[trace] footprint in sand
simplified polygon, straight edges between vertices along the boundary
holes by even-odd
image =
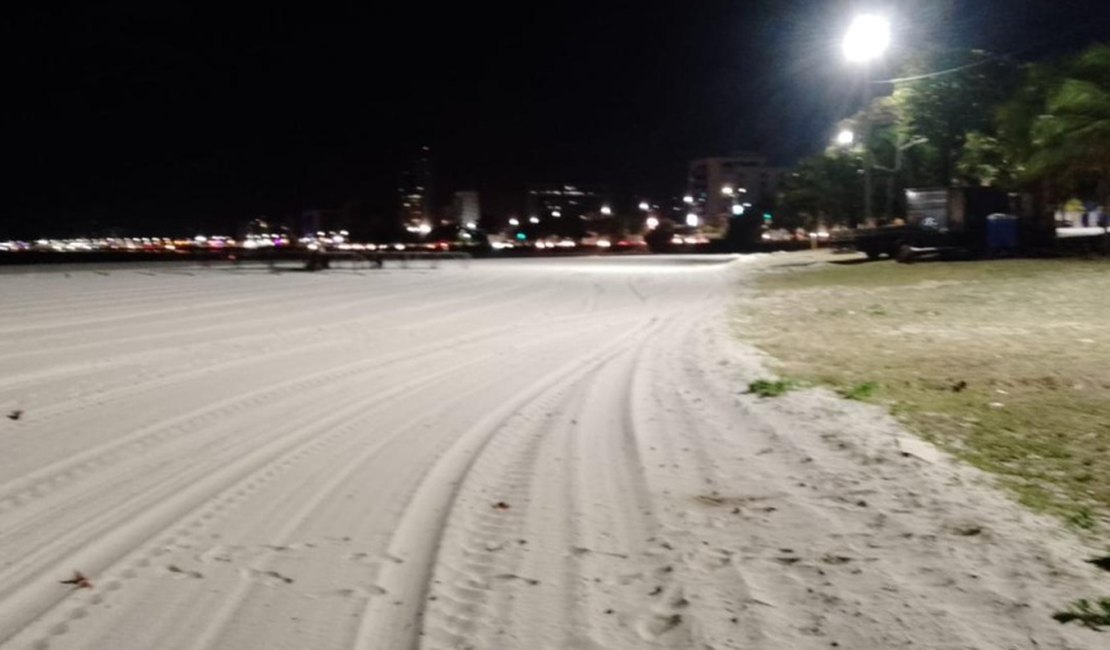
[[[382,596],[388,593],[384,588],[376,585],[371,585],[366,587],[338,589],[330,593],[331,595],[343,598],[366,598],[376,596]]]
[[[284,575],[274,570],[261,570],[253,569],[240,570],[240,574],[244,576],[272,586],[277,586],[295,583],[294,579]]]
[[[655,614],[641,621],[636,628],[639,635],[646,641],[653,641],[657,640],[671,632],[683,624],[683,618],[681,614],[675,613],[669,614]]]

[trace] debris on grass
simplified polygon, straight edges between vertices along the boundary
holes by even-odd
[[[1095,558],[1086,560],[1086,562],[1095,566],[1100,569],[1106,571],[1110,571],[1110,556],[1105,556],[1107,557]]]
[[[20,409],[16,409],[11,411],[7,415],[8,419],[15,421],[20,420],[24,412]]]
[[[748,394],[754,394],[763,398],[779,397],[791,391],[801,387],[799,383],[793,380],[770,380],[760,379],[750,383],[748,387]]]
[[[1067,610],[1055,613],[1052,618],[1063,624],[1075,622],[1094,630],[1099,630],[1103,627],[1110,626],[1110,598],[1103,598],[1095,602],[1085,599],[1078,600],[1071,604]]]
[[[504,501],[500,501],[492,505],[493,509],[504,511],[510,509],[510,505]]]

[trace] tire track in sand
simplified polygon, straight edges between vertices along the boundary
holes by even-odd
[[[370,602],[361,624],[355,646],[359,650],[386,647],[401,649],[417,647],[422,624],[423,606],[431,587],[433,561],[441,546],[448,516],[457,498],[460,485],[494,436],[519,412],[551,392],[573,386],[656,328],[656,320],[642,324],[619,339],[605,343],[603,348],[580,356],[519,391],[515,398],[495,410],[461,436],[452,448],[442,456],[420,483],[396,529],[388,551],[391,555],[405,559],[408,569],[387,565],[378,583],[392,595],[391,603],[379,598]]]
[[[301,434],[294,433],[284,437],[291,440],[292,449],[263,462],[256,463],[252,472],[223,488],[219,494],[189,505],[190,511],[197,513],[192,521],[181,521],[167,517],[163,530],[179,527],[178,531],[151,548],[159,549],[198,532],[204,527],[213,523],[221,514],[226,515],[234,505],[276,478],[276,472],[305,457],[309,451],[336,444],[343,435],[352,433],[359,425],[371,420],[377,407],[388,407],[394,398],[403,394],[423,391],[431,384],[456,375],[476,363],[490,363],[487,358],[479,358],[465,363],[449,365],[429,375],[425,369],[425,357],[409,358],[406,364],[420,378],[406,381],[403,385],[367,401],[357,402],[349,406],[330,409],[333,416],[323,423],[315,422]],[[139,551],[128,552],[120,559],[113,560],[108,567],[100,568],[92,561],[83,560],[84,554],[78,550],[70,554],[81,567],[92,567],[91,573],[102,576],[107,575],[107,591],[112,592],[120,588],[124,580],[133,578],[140,569],[150,566],[153,554],[134,561],[130,568],[115,572],[121,577],[110,579],[113,570]],[[138,519],[148,519],[144,503],[157,504],[164,510],[166,501],[173,501],[178,489],[199,477],[205,477],[214,472],[229,473],[223,469],[201,467],[190,471],[190,480],[178,481],[172,486],[159,485],[157,493],[145,492],[143,503],[128,509],[144,513],[134,517]],[[364,440],[357,435],[345,441],[354,447],[351,457],[362,460],[371,457],[381,449],[403,437],[410,429],[404,427],[389,436],[387,440],[366,452]],[[580,333],[576,328],[553,328],[547,336],[536,339],[534,343],[541,346],[558,339],[579,337]],[[106,537],[113,537],[112,532],[119,526],[129,530],[135,527],[133,520],[123,519],[110,525],[98,520]],[[294,529],[312,511],[311,503],[294,517],[283,535]],[[489,386],[484,384],[468,390],[454,403]],[[348,460],[344,461],[344,469],[336,476],[344,476],[356,467]],[[466,350],[453,345],[450,352],[466,359]],[[326,492],[319,492],[312,499],[312,504],[317,504],[327,497]],[[349,420],[348,415],[359,409],[364,410],[355,421]],[[208,620],[204,626],[214,631],[221,627]],[[224,467],[230,468],[237,467],[241,462],[235,460]],[[145,539],[151,539],[163,533],[156,532],[145,535]],[[443,353],[442,346],[434,346],[433,354]],[[104,598],[98,595],[93,604],[99,604]],[[328,409],[327,404],[316,404],[316,408]],[[50,581],[43,580],[40,584],[53,586]],[[328,489],[338,483],[329,480]],[[343,427],[331,426],[344,421]],[[250,443],[245,443],[240,447],[249,447]],[[425,414],[416,419],[425,420]],[[0,600],[6,594],[0,591]],[[227,455],[235,457],[234,451]]]
[[[460,368],[455,366],[384,392],[370,399],[333,408],[326,416],[313,418],[313,426],[295,426],[280,436],[228,460],[218,459],[219,465],[194,468],[178,480],[160,483],[157,490],[150,490],[115,506],[111,512],[117,514],[112,521],[104,522],[103,517],[89,525],[98,525],[97,543],[90,546],[82,541],[91,536],[84,526],[71,529],[0,575],[0,618],[7,628],[0,630],[1,645],[62,601],[68,594],[60,594],[53,581],[41,578],[44,573],[64,574],[69,568],[61,563],[63,555],[70,565],[85,567],[90,574],[99,574],[135,549],[134,539],[143,545],[168,529],[178,527],[186,513],[202,508],[229,493],[241,498],[275,476],[277,470],[306,455],[310,450],[336,438],[336,431],[350,431],[342,425],[361,412],[363,420],[373,414],[367,410],[388,404],[396,396],[436,382]],[[107,591],[115,591],[123,585],[118,579],[105,584]],[[200,527],[195,520],[186,529]],[[48,554],[54,557],[49,562],[41,558]]]
[[[426,344],[382,356],[360,359],[296,378],[243,393],[139,429],[123,437],[112,440],[0,485],[0,514],[9,511],[69,481],[116,462],[122,457],[143,453],[152,445],[162,443],[168,438],[188,435],[241,409],[257,406],[262,402],[300,393],[309,388],[324,386],[343,380],[350,380],[360,375],[379,372],[384,365],[417,357],[430,356],[449,348],[497,338],[517,327],[519,323],[489,327],[456,339]],[[182,380],[182,372],[160,383],[170,384]],[[288,350],[289,356],[305,352],[301,347]],[[205,375],[210,369],[200,369],[187,374]],[[459,312],[436,320],[456,318]],[[122,392],[129,395],[139,389],[131,388]],[[551,321],[557,323],[568,319],[560,318]]]

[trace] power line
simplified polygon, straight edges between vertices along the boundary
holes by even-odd
[[[915,76],[883,80],[876,80],[871,82],[874,84],[889,84],[913,81],[928,79],[946,75],[977,67],[990,62],[996,58],[1002,57],[995,57],[953,68]]]
[[[990,54],[983,60],[948,69],[907,77],[871,81],[875,84],[890,84],[930,79],[974,68],[1001,59],[1010,59],[1027,52],[1071,37],[1078,33],[1089,30],[1092,25],[1088,23],[1063,33],[1002,55]],[[1110,21],[1109,17],[1107,19],[1093,21],[1097,24]]]

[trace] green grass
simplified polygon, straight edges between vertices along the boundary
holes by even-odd
[[[1089,508],[1082,507],[1067,517],[1068,523],[1079,529],[1086,530],[1090,530],[1094,528],[1096,524],[1096,520],[1094,514]]]
[[[808,268],[770,269],[759,277],[757,297],[737,316],[741,333],[780,361],[779,374],[828,386],[848,398],[884,404],[911,429],[976,466],[993,473],[1028,507],[1056,514],[1080,530],[1110,530],[1110,524],[1110,388],[1110,260],[1007,260],[903,265],[887,262],[848,265],[820,264]]]
[[[760,379],[750,383],[747,392],[765,398],[779,397],[787,393],[800,387],[799,383],[790,379],[782,380],[770,380]]]
[[[848,388],[840,390],[839,393],[843,398],[859,401],[866,401],[875,396],[879,388],[879,384],[875,382],[864,382]]]
[[[1077,622],[1081,625],[1096,630],[1110,626],[1110,598],[1104,598],[1095,602],[1085,599],[1078,600],[1071,604],[1067,610],[1054,614],[1053,618],[1062,623]]]

